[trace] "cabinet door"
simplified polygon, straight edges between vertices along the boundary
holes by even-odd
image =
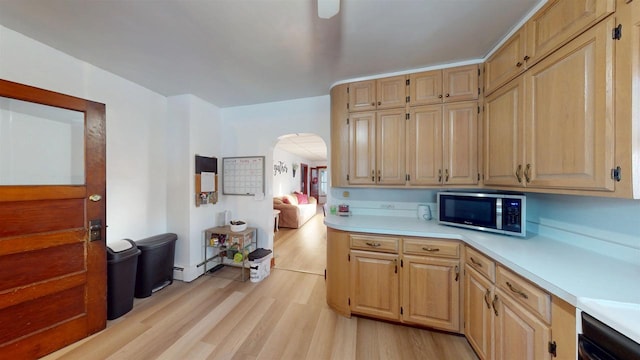
[[[409,180],[408,181],[410,185],[440,185],[442,176],[442,105],[430,105],[411,108],[407,132],[408,141],[407,148]]]
[[[484,67],[485,75],[485,95],[488,95],[507,82],[512,79],[520,73],[524,71],[524,57],[526,41],[525,27],[522,27],[486,61]]]
[[[481,359],[492,359],[492,333],[494,318],[494,314],[491,308],[492,291],[493,287],[490,281],[483,276],[468,265],[465,265],[464,314],[464,323],[465,321],[464,333],[469,342]]]
[[[613,71],[614,42],[610,34],[616,21],[611,17],[586,32],[539,63],[524,75],[528,101],[525,132],[526,154],[525,176],[528,186],[543,188],[554,188],[596,190],[614,190],[614,180],[610,177],[615,155],[613,100],[614,75]]]
[[[376,112],[362,112],[360,113],[351,113],[349,120],[349,184],[375,184],[375,134]]]
[[[427,326],[444,330],[458,332],[460,328],[459,313],[460,306],[459,299],[460,288],[459,277],[459,260],[453,260],[414,256],[404,256],[402,263],[403,315],[402,320],[408,322]]]
[[[349,171],[349,163],[348,159],[349,145],[349,134],[347,102],[348,102],[347,84],[334,86],[331,90],[331,182],[331,187],[343,187],[348,186],[347,175]]]
[[[492,305],[496,308],[495,325],[495,355],[494,359],[499,360],[517,359],[528,360],[551,359],[551,355],[548,351],[548,344],[550,340],[550,328],[530,312],[514,301],[499,289],[496,289]]]
[[[404,185],[406,181],[405,159],[406,151],[406,117],[404,109],[377,111],[376,134],[376,181],[378,184],[391,185]]]
[[[528,55],[527,66],[531,66],[550,53],[583,31],[615,11],[615,0],[577,1],[551,0],[530,19],[526,22],[527,32],[527,48],[526,55]]]
[[[349,248],[349,233],[337,230],[331,228],[327,228],[326,263],[326,297],[328,305],[337,312],[345,316],[350,316],[349,302],[349,264],[348,260]]]
[[[398,76],[380,79],[376,80],[377,105],[377,109],[402,108],[406,107],[406,78],[403,74],[402,76]]]
[[[409,87],[410,91],[410,105],[413,106],[419,105],[438,104],[442,103],[443,96],[442,89],[442,70],[434,70],[425,72],[410,74],[410,83]]]
[[[443,183],[449,185],[470,185],[478,183],[478,171],[477,167],[478,161],[477,134],[478,123],[477,119],[478,111],[478,107],[477,102],[467,102],[463,103],[449,104],[444,106],[444,122],[443,126],[444,136],[443,142],[444,146],[443,160],[444,162]]]
[[[479,91],[478,83],[479,77],[479,70],[478,65],[470,65],[443,69],[443,84],[444,102],[455,102],[478,99]]]
[[[368,252],[352,250],[350,254],[351,297],[351,310],[360,314],[373,316],[378,318],[392,320],[399,320],[399,294],[398,255]]]
[[[520,187],[524,185],[523,165],[524,147],[522,136],[522,128],[524,124],[524,86],[523,77],[518,77],[486,98],[485,105],[485,139],[484,143],[485,149],[484,156],[485,176],[484,183],[487,185],[516,186]]]
[[[350,112],[359,111],[367,111],[376,109],[376,80],[369,80],[349,84],[349,103],[348,107]]]

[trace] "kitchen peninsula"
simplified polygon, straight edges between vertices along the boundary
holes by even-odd
[[[455,332],[464,333],[476,351],[481,353],[470,337],[469,323],[465,319],[473,320],[477,315],[468,314],[471,292],[464,285],[478,260],[487,259],[486,265],[495,264],[492,275],[496,288],[506,284],[505,291],[520,292],[511,284],[519,284],[528,294],[513,295],[522,301],[523,306],[513,305],[520,310],[531,306],[532,318],[546,327],[549,339],[542,344],[545,354],[548,346],[557,346],[558,358],[575,358],[576,344],[576,308],[591,314],[636,342],[640,342],[640,288],[634,285],[640,276],[640,263],[624,261],[606,254],[601,254],[557,239],[530,233],[524,238],[493,234],[440,225],[435,220],[426,221],[405,217],[357,215],[346,217],[328,215],[325,220],[327,227],[327,302],[336,311],[346,316],[362,313],[357,310],[353,311],[354,266],[352,253],[364,253],[354,246],[353,237],[371,236],[371,239],[394,240],[400,243],[422,241],[426,244],[434,241],[460,244],[459,269],[468,269],[453,275],[460,292],[459,303],[452,305],[452,312],[459,311],[460,330]],[[398,292],[400,307],[405,303],[409,289],[401,289],[407,283],[401,279],[410,275],[409,270],[401,269],[394,274],[401,277],[389,290]],[[388,251],[382,256],[405,265],[407,255],[401,244],[396,248]],[[489,308],[492,304],[497,318],[500,307],[497,295],[487,295],[479,302]],[[401,308],[395,321],[416,324],[404,319],[408,309]],[[432,294],[424,294],[423,308],[433,305]],[[372,253],[386,246],[375,241],[370,241]],[[447,296],[446,291],[438,292],[437,296]],[[379,283],[384,276],[376,272]],[[425,250],[438,251],[430,245]],[[550,310],[544,302],[552,304]],[[556,314],[562,315],[557,322]],[[503,295],[501,300],[507,304]]]

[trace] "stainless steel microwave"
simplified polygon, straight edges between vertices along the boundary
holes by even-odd
[[[438,206],[438,222],[442,224],[478,230],[518,236],[526,236],[526,197],[522,195],[491,193],[453,192],[439,192],[437,196]]]

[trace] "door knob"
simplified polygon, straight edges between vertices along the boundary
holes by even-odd
[[[93,202],[97,202],[101,200],[102,199],[101,195],[97,194],[93,194],[89,196],[89,200]]]

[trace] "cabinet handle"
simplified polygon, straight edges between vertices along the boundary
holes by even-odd
[[[381,170],[378,170],[378,182],[382,181],[381,180]]]
[[[380,247],[381,245],[380,243],[372,242],[366,242],[366,245],[373,247]]]
[[[449,96],[450,98],[450,94],[448,93],[444,96],[448,98]]]
[[[513,286],[510,282],[507,281],[506,284],[511,291],[517,294],[525,299],[528,299],[528,295],[522,291],[514,287]]]
[[[488,309],[491,309],[490,300],[490,289],[487,289],[484,298],[484,300],[486,304]]]
[[[531,171],[531,164],[527,164],[525,170],[524,174],[525,176],[526,182],[529,183],[531,182],[531,175],[530,177]]]
[[[425,251],[432,252],[437,252],[441,250],[438,248],[429,248],[431,247],[427,248],[423,247],[421,248]]]
[[[438,97],[440,99],[444,98],[443,97],[441,93]]]
[[[457,264],[455,267],[455,281],[457,282],[459,279],[459,267]]]
[[[373,103],[372,101],[371,106],[375,106],[376,105],[374,101]]]
[[[525,54],[524,61],[528,61],[530,58],[527,54],[526,56]]]
[[[494,298],[492,302],[492,306],[494,310],[495,316],[499,316],[498,311],[496,304],[498,300],[498,298],[497,294],[493,296],[495,297]]]
[[[520,67],[524,64],[522,62],[517,62],[516,67]]]
[[[397,265],[397,259],[394,259],[394,266],[395,268],[394,273],[398,274],[397,273],[398,271],[397,268],[398,268]]]
[[[438,183],[441,183],[442,181],[442,169],[439,169],[438,172]]]
[[[449,174],[448,169],[445,169],[445,182],[448,182],[449,180]]]
[[[381,105],[381,101],[378,101],[377,105],[378,104],[379,107]]]
[[[482,263],[478,262],[472,257],[470,257],[470,259],[473,265],[475,265],[479,267],[482,267],[483,266]]]
[[[515,175],[518,181],[518,183],[522,183],[522,166],[523,165],[519,164],[515,173]]]
[[[372,173],[371,178],[372,176],[372,182],[375,182],[375,171],[373,170],[370,172]]]

